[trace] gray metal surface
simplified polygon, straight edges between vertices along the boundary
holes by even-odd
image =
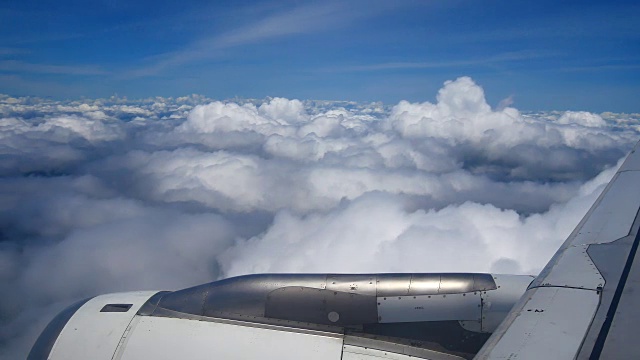
[[[152,314],[156,308],[160,299],[165,295],[171,292],[167,291],[160,291],[153,295],[144,305],[138,310],[137,315],[147,316]]]
[[[391,296],[452,294],[497,289],[491,274],[475,274],[461,273],[459,274],[271,274],[249,275],[226,279],[166,294],[159,299],[157,307],[182,313],[206,316],[219,316],[223,313],[259,317],[272,317],[306,322],[352,324],[357,319],[363,320],[359,324],[377,321],[378,316],[375,304],[375,297]],[[344,320],[333,322],[329,319],[329,312],[336,312]],[[343,315],[346,311],[352,315]]]
[[[441,275],[440,286],[437,294],[453,294],[467,292],[482,291],[493,290],[497,288],[494,280],[491,274],[465,274],[468,275],[472,275],[473,283],[470,283],[466,277],[460,277],[461,274],[445,273]],[[420,295],[416,293],[412,293],[412,295]]]
[[[296,286],[280,288],[269,293],[265,306],[265,317],[270,318],[284,319],[311,323],[343,326],[373,323],[377,322],[376,301],[375,296],[335,291],[326,289],[318,289]]]
[[[637,259],[630,259],[633,261],[623,287],[615,310],[608,312],[614,315],[610,325],[610,329],[606,335],[601,333],[604,338],[600,358],[605,359],[640,359],[640,345],[638,342],[638,326],[640,319],[640,315],[638,307],[640,303],[640,261]],[[596,340],[596,346],[600,345]],[[638,255],[633,254],[634,257]]]
[[[388,339],[387,341],[444,352],[469,359],[471,359],[480,349],[488,338],[490,334],[471,331],[466,330],[461,326],[459,321],[439,321],[435,322],[384,323],[363,325],[363,330],[356,330],[346,329],[346,334],[369,338],[377,340],[384,339]]]
[[[515,304],[526,290],[528,286],[534,278],[533,276],[492,275],[498,287],[496,291],[483,291],[481,295],[482,299],[482,314],[481,327],[480,331],[487,333],[493,333],[511,310]],[[472,329],[469,325],[474,326],[468,323],[463,323],[464,328]]]
[[[589,246],[588,253],[596,265],[599,266],[602,275],[606,280],[606,286],[600,290],[600,304],[581,348],[578,358],[582,359],[586,359],[590,358],[595,344],[600,334],[600,331],[607,318],[608,311],[620,282],[621,277],[624,269],[620,266],[606,266],[606,264],[624,264],[629,255],[629,251],[635,239],[629,236],[614,242],[603,244],[598,244]]]
[[[338,275],[334,274],[330,274],[326,276],[326,289],[333,291],[351,293],[363,295],[376,296],[376,275],[372,274],[342,274]]]
[[[524,296],[528,299],[521,310],[516,313],[510,313],[505,323],[508,323],[508,331],[503,332],[501,326],[494,334],[503,334],[497,341],[492,335],[475,359],[573,359],[577,354],[586,332],[599,303],[599,298],[595,291],[580,289],[553,287],[540,287],[526,291]],[[490,352],[486,352],[487,347],[491,348]]]
[[[389,296],[408,295],[410,294],[411,284],[413,274],[406,274],[398,273],[396,274],[381,274],[377,275],[376,286],[376,296]],[[425,293],[437,294],[440,282],[440,274],[425,274],[427,275],[422,277],[422,287],[419,289]]]
[[[379,322],[385,323],[435,321],[456,320],[472,320],[481,321],[482,306],[480,292],[471,292],[473,293],[428,295],[408,296],[396,296],[382,297],[378,298],[378,310]]]
[[[632,171],[639,171],[640,169],[640,156],[629,156],[625,161],[619,170],[619,172]],[[632,154],[639,149],[638,145],[637,144],[633,151],[632,149],[631,155]]]
[[[590,216],[589,220],[580,228],[571,244],[589,244],[611,242],[628,235],[635,218],[636,211],[640,206],[640,191],[631,191],[640,184],[640,172],[636,171],[627,171],[623,172],[618,172],[611,182],[606,196],[600,199]]]
[[[490,274],[438,273],[433,273],[429,274],[377,274],[377,285],[376,294],[378,297],[391,296],[449,294],[489,290],[493,290],[497,288]]]
[[[305,323],[288,320],[268,318],[264,318],[247,316],[239,316],[235,314],[221,314],[229,316],[223,317],[215,317],[180,313],[173,311],[160,308],[154,312],[153,316],[160,317],[176,318],[204,322],[214,322],[247,327],[251,327],[283,331],[297,332],[309,334],[327,334],[331,333],[335,336],[341,336],[344,332],[344,328],[337,326]]]
[[[604,286],[605,280],[597,268],[587,252],[589,245],[576,245],[565,249],[560,255],[553,272],[546,275],[538,286],[561,286],[596,290]]]
[[[640,271],[636,259],[638,246],[640,241],[639,229],[640,225],[640,214],[638,214],[632,230],[631,235],[612,243],[594,245],[590,246],[589,252],[597,266],[602,269],[603,274],[607,279],[611,279],[600,292],[601,296],[601,303],[580,351],[578,358],[582,359],[605,358],[638,358],[640,351],[635,335],[640,318],[640,314],[637,310],[637,305],[640,300],[638,284],[640,280]]]

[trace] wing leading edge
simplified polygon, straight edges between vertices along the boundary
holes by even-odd
[[[640,261],[634,261],[640,237],[637,232],[640,225],[640,146],[639,142],[597,200],[576,228],[560,248],[474,359],[534,359],[547,358],[559,359],[640,358],[640,347],[635,336],[640,317],[636,304],[640,303]]]

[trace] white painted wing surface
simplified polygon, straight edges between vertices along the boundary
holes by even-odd
[[[637,327],[640,322],[640,313],[637,306],[640,302],[640,260],[634,261],[640,237],[638,237],[640,200],[640,141],[589,211],[487,342],[474,359],[640,359],[640,343],[637,339]]]

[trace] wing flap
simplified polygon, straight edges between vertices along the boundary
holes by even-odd
[[[522,310],[510,325],[509,330],[491,350],[489,358],[494,359],[570,359],[574,358],[576,354],[599,303],[599,297],[594,291],[568,288],[547,287],[529,290],[528,294],[530,298]],[[559,320],[570,316],[576,321],[563,321]]]

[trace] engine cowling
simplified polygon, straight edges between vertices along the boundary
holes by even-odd
[[[401,344],[426,351],[442,351],[463,356],[475,354],[522,295],[534,277],[530,276],[463,273],[432,273],[428,274],[263,274],[235,277],[173,292],[138,292],[103,295],[75,304],[58,315],[43,332],[30,353],[29,359],[84,358],[111,359],[127,353],[127,346],[134,346],[133,339],[141,336],[139,322],[151,326],[148,330],[165,323],[163,319],[172,319],[185,326],[201,327],[203,322],[247,327],[272,328],[294,333],[317,332],[342,339],[344,345],[347,338],[382,339],[388,344]],[[154,338],[146,336],[144,341],[154,343]]]

